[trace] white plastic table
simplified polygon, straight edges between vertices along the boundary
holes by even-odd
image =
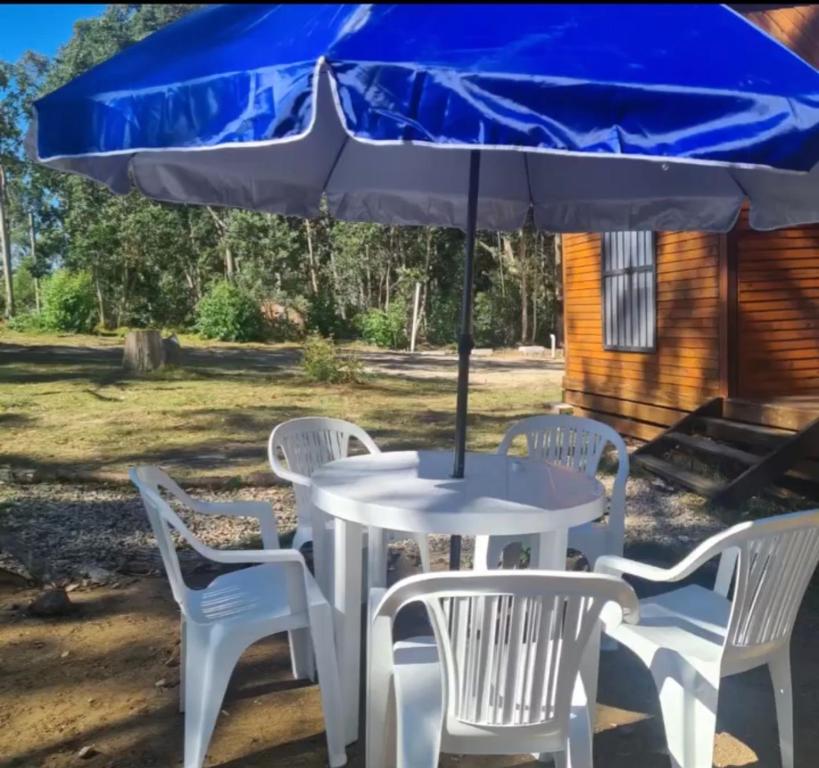
[[[604,513],[604,490],[599,481],[578,472],[534,459],[494,454],[467,453],[464,479],[452,479],[453,453],[449,451],[404,451],[356,456],[330,462],[313,473],[311,495],[314,506],[335,519],[334,570],[332,602],[335,608],[335,636],[345,713],[347,744],[358,738],[361,635],[362,534],[365,527],[431,534],[468,535],[507,535],[538,534],[538,546],[533,548],[532,563],[539,568],[564,570],[569,528],[597,519]],[[386,571],[381,536],[370,535],[370,578],[377,583]],[[313,549],[316,560],[329,554]]]

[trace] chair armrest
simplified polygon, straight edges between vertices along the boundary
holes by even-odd
[[[302,565],[306,570],[306,564],[302,555],[298,550],[290,549],[231,550],[221,550],[201,545],[193,547],[202,555],[212,561],[228,564],[259,564],[282,563],[292,563]]]
[[[605,555],[598,558],[595,564],[595,572],[616,575],[628,574],[654,582],[669,583],[682,580],[713,558],[731,547],[735,532],[736,526],[710,538],[698,546],[687,556],[677,564],[669,568],[662,568],[642,563],[622,557],[613,555]]]
[[[621,556],[611,555],[601,555],[595,562],[594,571],[598,573],[619,576],[627,574],[639,577],[650,581],[659,582],[672,581],[670,569],[666,569],[632,560]]]

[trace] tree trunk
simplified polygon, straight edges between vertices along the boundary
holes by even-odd
[[[526,257],[526,248],[525,233],[521,233],[519,245],[520,280],[521,310],[521,339],[524,344],[528,334],[528,279]]]
[[[562,238],[559,234],[554,237],[553,245],[554,285],[554,327],[556,338],[556,345],[563,350],[565,341],[564,315],[563,296],[562,261],[563,257],[562,246]]]
[[[98,276],[95,270],[94,275],[94,280],[97,299],[98,303],[99,323],[101,328],[105,328],[106,319],[105,316],[103,295]]]
[[[161,368],[165,362],[165,354],[160,332],[156,330],[139,330],[129,332],[125,338],[123,361],[123,368],[139,373]]]
[[[213,219],[224,246],[224,255],[225,275],[228,280],[232,280],[234,273],[234,263],[231,249],[227,237],[227,224],[216,212],[211,206],[205,206]]]
[[[339,291],[339,279],[337,271],[335,257],[331,246],[329,250],[330,261],[333,280],[333,286],[336,308],[338,309],[340,316],[343,320],[346,320],[346,310],[344,305],[344,301],[340,298]]]
[[[29,212],[28,217],[29,230],[30,250],[32,261],[32,265],[35,271],[37,270],[36,243],[33,212]],[[39,278],[33,274],[33,282],[35,298],[35,308],[38,315],[41,309],[40,304]]]
[[[311,224],[309,220],[305,219],[305,227],[307,243],[308,257],[308,266],[310,279],[312,290],[314,295],[318,295],[318,285],[315,262]]]
[[[532,288],[532,316],[531,337],[530,342],[533,346],[535,344],[537,329],[537,309],[538,305],[537,298],[537,293],[538,281],[534,280]]]
[[[424,269],[423,297],[421,303],[421,315],[425,322],[429,302],[430,274],[429,270],[432,256],[432,249],[433,233],[431,228],[427,228],[427,232]]]
[[[11,260],[11,255],[10,234],[5,212],[5,173],[3,167],[0,165],[0,250],[2,250],[2,260],[5,283],[6,300],[5,315],[8,319],[14,315],[14,299]]]

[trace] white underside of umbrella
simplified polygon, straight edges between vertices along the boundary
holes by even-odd
[[[54,168],[81,173],[103,181],[114,193],[125,194],[135,185],[145,196],[162,201],[236,207],[304,217],[317,216],[322,195],[326,194],[330,213],[338,219],[402,225],[433,225],[465,229],[470,148],[361,141],[345,130],[329,73],[322,68],[316,82],[314,120],[305,136],[246,145],[53,158],[43,161]],[[522,226],[531,207],[537,228],[555,232],[582,232],[636,230],[673,231],[685,230],[726,231],[732,229],[744,200],[750,200],[750,226],[763,230],[819,222],[819,167],[809,174],[708,163],[504,149],[481,148],[481,169],[477,221],[479,229],[514,230]]]

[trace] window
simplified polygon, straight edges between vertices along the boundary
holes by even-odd
[[[655,347],[656,321],[655,302],[655,237],[653,232],[634,231],[603,233],[601,241],[601,249],[604,349],[636,351],[653,351]]]

